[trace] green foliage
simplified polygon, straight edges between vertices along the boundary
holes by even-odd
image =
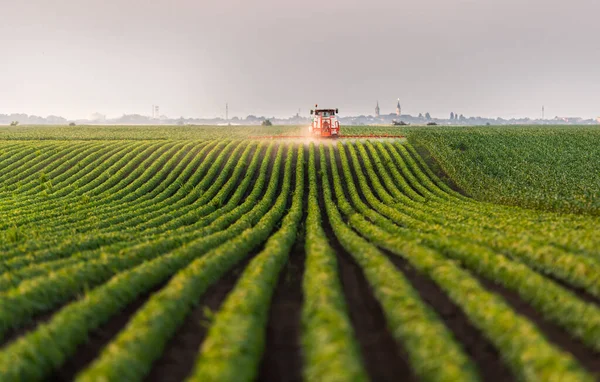
[[[25,238],[25,237],[22,231],[19,227],[15,226],[12,227],[6,230],[5,236],[6,240],[10,243],[17,243],[22,242]]]
[[[411,265],[434,281],[467,313],[470,319],[500,350],[509,363],[515,374],[524,379],[530,378],[543,380],[556,375],[561,379],[590,380],[590,376],[569,356],[547,343],[531,323],[515,314],[501,298],[488,292],[478,284],[477,279],[473,278],[453,261],[449,261],[440,253],[427,247],[427,243],[419,233],[419,221],[410,218],[403,204],[398,204],[394,207],[381,203],[371,191],[371,187],[380,198],[388,200],[391,196],[379,181],[368,156],[363,156],[364,170],[368,173],[368,178],[359,169],[356,173],[361,191],[373,209],[369,208],[358,196],[355,188],[351,186],[353,182],[344,152],[344,148],[338,145],[342,163],[353,201],[360,213],[347,212],[351,226],[373,243],[405,258]],[[600,325],[598,313],[592,313],[594,322],[579,321],[577,329],[573,332],[582,334],[581,329],[585,326],[588,334],[599,332]],[[507,276],[506,268],[514,265],[516,271],[520,265],[508,262],[497,269],[498,273],[492,279],[509,284],[518,279]],[[355,169],[361,168],[354,146],[347,145]],[[588,308],[575,299],[572,303],[578,304],[577,308],[570,306],[568,315],[575,316],[575,311],[583,312]],[[451,248],[462,248],[456,252],[464,252],[465,248],[460,246],[473,240],[473,236],[463,238]],[[548,286],[561,294],[565,302],[574,298],[554,284]],[[531,300],[533,295],[527,295],[528,289],[513,285],[527,300]],[[436,229],[439,234],[432,237],[443,241],[452,232],[444,233]],[[521,282],[530,283],[540,275],[533,273],[531,278],[521,276]],[[559,310],[558,301],[548,301],[550,309]],[[471,252],[471,261],[481,260],[478,252]],[[538,357],[530,362],[525,361],[530,352]],[[471,268],[478,272],[482,272],[481,263]],[[482,310],[478,301],[485,301],[486,308]],[[430,224],[421,224],[431,228],[433,223],[430,217]],[[455,204],[461,202],[445,197]],[[534,294],[545,289],[535,288]],[[596,343],[596,339],[589,341],[591,346]],[[368,184],[367,179],[373,182],[372,187]],[[380,171],[378,175],[383,177],[385,173]],[[367,216],[375,225],[366,220]],[[421,171],[417,168],[412,169],[416,172]],[[547,367],[551,362],[555,366]],[[344,204],[338,199],[340,206]]]
[[[540,209],[600,215],[600,172],[597,165],[600,161],[600,129],[593,127],[566,126],[562,127],[517,127],[439,128],[412,132],[409,139],[415,146],[425,148],[431,156],[462,190],[480,200]]]
[[[353,330],[349,319],[337,269],[337,262],[335,252],[328,243],[321,221],[321,213],[318,201],[318,183],[314,147],[311,142],[309,154],[308,171],[309,181],[308,212],[306,222],[306,267],[303,288],[305,296],[305,302],[302,313],[303,333],[302,339],[306,363],[304,374],[305,380],[334,381],[346,380],[351,381],[363,381],[367,380],[356,341],[353,337]]]
[[[479,369],[444,321],[436,301],[426,301],[390,257],[397,256],[440,289],[494,348],[518,380],[594,380],[576,360],[600,350],[600,308],[580,297],[582,292],[600,299],[600,240],[597,216],[590,216],[590,206],[577,209],[567,196],[579,191],[594,194],[595,168],[586,167],[597,154],[587,141],[597,138],[593,129],[575,128],[571,133],[558,129],[479,129],[347,127],[347,134],[406,134],[415,147],[404,139],[335,141],[328,145],[237,139],[251,135],[298,134],[298,127],[233,127],[229,130],[213,127],[71,129],[64,127],[44,130],[29,127],[0,129],[0,339],[45,314],[49,318],[5,343],[0,352],[0,381],[38,381],[51,379],[55,371],[71,359],[92,334],[141,298],[147,299],[75,380],[143,380],[192,309],[204,309],[199,302],[209,288],[249,255],[256,254],[241,273],[236,284],[219,309],[205,311],[207,336],[198,350],[190,380],[256,380],[261,363],[268,325],[270,302],[295,244],[306,252],[301,319],[302,372],[306,380],[366,380],[371,379],[350,317],[332,240],[342,245],[362,272],[384,316],[390,336],[397,341],[415,375],[426,381],[484,380],[490,371]],[[517,204],[524,205],[532,197],[521,173],[545,175],[540,195],[531,206],[588,213],[564,214],[497,204],[506,201],[496,184],[511,184]],[[455,191],[428,166],[425,147],[461,187],[471,186],[494,203],[478,201]],[[541,319],[557,326],[581,345],[576,358],[546,338]],[[527,319],[520,313],[523,305],[543,318]],[[555,186],[565,183],[572,188],[552,195]],[[509,303],[503,298],[502,289],[514,294]],[[554,172],[548,164],[571,171]],[[571,149],[556,146],[566,139]],[[515,159],[520,168],[505,167]],[[549,206],[546,198],[552,198],[558,207]],[[525,155],[523,147],[536,146]]]
[[[380,302],[386,315],[389,329],[397,339],[404,344],[416,374],[425,380],[432,381],[474,381],[478,379],[474,366],[435,314],[421,300],[416,292],[402,275],[394,270],[394,265],[373,245],[358,235],[345,224],[339,211],[332,199],[332,193],[326,173],[321,176],[327,213],[337,237],[345,248],[365,271],[365,275],[374,291],[376,297]],[[333,162],[330,167],[333,174],[338,206],[353,222],[355,218],[361,219],[344,197],[340,178]],[[325,151],[321,145],[321,168],[326,169]],[[349,193],[358,198],[356,188],[351,187]],[[332,163],[334,149],[330,147],[329,153]],[[344,173],[349,176],[349,168],[344,166]],[[343,164],[347,163],[343,155],[341,159]]]
[[[200,350],[195,369],[189,379],[198,381],[221,380],[251,381],[255,379],[263,350],[270,298],[274,292],[278,277],[285,263],[296,238],[296,231],[302,216],[302,192],[304,184],[303,151],[299,151],[296,172],[296,185],[291,207],[284,219],[280,229],[268,239],[264,249],[253,259],[243,273],[236,287],[230,294],[220,310],[214,317],[214,322]],[[290,146],[287,163],[291,163],[292,148]],[[287,177],[284,181],[290,181]]]

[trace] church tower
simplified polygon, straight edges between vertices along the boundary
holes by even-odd
[[[398,98],[396,110],[396,115],[399,116],[401,115],[401,106],[399,100],[399,98]]]
[[[376,106],[375,111],[375,115],[376,117],[380,117],[380,108],[378,104],[378,100]]]

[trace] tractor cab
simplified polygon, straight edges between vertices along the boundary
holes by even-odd
[[[311,111],[311,115],[314,115],[313,121],[309,127],[309,132],[311,136],[322,137],[330,137],[334,138],[338,137],[339,133],[340,126],[336,116],[338,113],[338,109],[317,109],[318,105],[315,105],[315,109]]]

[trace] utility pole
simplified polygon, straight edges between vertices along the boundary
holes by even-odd
[[[226,103],[226,122],[228,122],[228,103]]]

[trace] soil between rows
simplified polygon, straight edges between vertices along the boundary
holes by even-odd
[[[302,381],[301,330],[301,317],[303,296],[302,287],[302,280],[304,273],[304,265],[305,255],[303,245],[296,245],[295,249],[290,253],[288,262],[280,275],[271,303],[266,331],[265,348],[259,369],[257,380],[263,382],[273,381],[298,382]],[[304,239],[299,235],[297,243]]]
[[[593,295],[584,289],[570,284],[550,274],[538,272],[542,274],[546,278],[550,279],[560,286],[574,294],[579,298],[585,302],[591,304],[596,305],[596,307],[600,308],[600,298]]]
[[[50,310],[47,312],[36,315],[29,320],[23,324],[16,327],[8,330],[5,334],[0,340],[0,350],[16,340],[21,337],[36,329],[38,325],[45,323],[51,320],[52,316],[58,311],[65,305],[73,301],[74,300],[70,300],[58,307]]]
[[[582,366],[592,373],[596,373],[600,377],[600,354],[591,350],[579,340],[573,337],[562,328],[546,320],[541,313],[536,310],[516,293],[509,290],[487,279],[479,278],[479,282],[489,290],[503,297],[506,302],[519,314],[529,319],[542,334],[552,343],[563,350],[571,353]]]
[[[136,312],[159,287],[137,299],[99,328],[91,332],[88,341],[80,346],[76,354],[50,376],[47,380],[54,381],[70,381],[96,358],[102,350],[127,324],[130,319]],[[173,352],[166,351],[163,355],[164,359],[175,353],[173,358],[179,363],[173,367],[165,366],[157,362],[152,371],[159,374],[158,380],[183,380],[191,370],[199,347],[206,333],[195,329],[193,324],[188,326],[187,334],[191,333],[199,334],[195,336],[183,335],[184,339],[189,339],[188,343],[195,341],[198,346],[194,346],[189,352],[182,352],[187,357],[181,357],[181,353],[176,348]],[[204,316],[204,305],[214,311],[218,308],[234,285],[241,273],[253,256],[249,256],[242,264],[231,271],[207,291],[201,303],[202,311],[193,311],[186,323],[191,320],[195,323],[203,322],[208,319]],[[17,338],[36,328],[38,324],[49,320],[56,311],[35,317],[30,323],[11,331],[5,337],[5,344]],[[163,368],[167,369],[166,374],[170,379],[165,378],[160,373]],[[185,361],[188,361],[189,366],[185,368]],[[283,178],[283,164],[280,176]],[[192,320],[200,316],[201,320]],[[185,324],[182,331],[186,332]],[[149,380],[153,380],[151,375]]]
[[[477,366],[480,374],[485,381],[510,381],[515,380],[510,371],[502,361],[497,351],[485,338],[480,331],[471,324],[462,310],[451,301],[435,282],[417,272],[406,260],[383,249],[380,249],[392,262],[396,267],[410,282],[422,299],[426,303],[443,319],[445,324]],[[342,170],[339,155],[336,151],[335,159],[338,169]],[[330,172],[328,172],[330,185],[333,180]],[[347,190],[344,184],[343,190],[348,198]],[[353,177],[357,175],[352,173]]]
[[[266,331],[265,348],[259,368],[257,380],[263,382],[274,381],[297,382],[302,381],[301,320],[303,296],[302,282],[305,268],[305,231],[304,224],[307,214],[308,186],[308,175],[305,166],[304,173],[304,181],[302,215],[301,225],[294,245],[285,266],[280,275],[270,306]],[[308,158],[308,151],[304,146],[300,146],[304,151],[304,158]],[[296,169],[297,157],[295,154],[292,168]]]
[[[132,303],[127,305],[127,307],[112,317],[109,321],[92,331],[90,333],[86,342],[80,345],[74,355],[68,358],[66,362],[58,369],[53,372],[46,381],[59,382],[73,381],[77,374],[91,364],[99,355],[102,351],[127,324],[140,307],[157,291],[161,289],[164,283],[139,297]]]
[[[405,259],[381,249],[398,269],[408,279],[419,295],[443,320],[444,325],[449,329],[467,354],[475,363],[483,380],[488,381],[514,381],[515,379],[510,370],[504,363],[495,347],[491,344],[477,328],[472,325],[466,315],[446,294],[437,284],[418,272]]]
[[[218,281],[207,289],[198,303],[186,317],[184,322],[167,343],[160,358],[154,362],[150,373],[145,379],[146,381],[167,382],[176,382],[183,381],[192,372],[200,347],[206,336],[210,327],[210,319],[207,315],[218,311],[228,295],[234,287],[243,271],[255,255],[251,253],[248,257],[228,272]]]
[[[534,324],[552,343],[569,352],[587,369],[593,373],[600,373],[600,354],[589,349],[579,340],[573,337],[562,328],[545,320],[542,314],[535,310],[530,304],[526,302],[516,293],[488,280],[478,277],[479,281],[489,290],[502,296],[516,312],[531,320]],[[600,304],[600,300],[582,289],[568,284],[549,275],[543,275],[573,293],[584,301],[596,305]],[[479,333],[479,343],[473,336],[459,336],[457,331],[450,322],[446,322],[453,331],[462,344],[481,344],[486,341]],[[408,270],[419,278],[422,278],[402,259],[390,253],[390,257],[399,268],[404,268],[406,276]],[[428,301],[427,295],[428,291],[427,285],[418,287],[419,282],[412,275],[409,278],[424,300]],[[470,351],[471,345],[466,346],[470,355],[479,363],[487,363],[481,351],[477,352]],[[425,148],[420,147],[421,157],[436,161],[429,154]],[[488,352],[492,355],[499,356],[496,350],[488,344],[487,349],[481,349],[484,353]],[[488,366],[485,370],[490,370],[492,376],[502,375],[502,370],[496,370],[500,373],[495,373]],[[456,190],[464,194],[458,187],[452,187]],[[446,304],[454,305],[449,299]],[[444,309],[439,312],[445,317]],[[504,367],[504,372],[508,372],[508,368]],[[443,172],[441,177],[448,177]],[[436,165],[429,168],[440,168]],[[486,376],[484,380],[492,380]],[[397,263],[404,262],[404,265]],[[434,283],[433,287],[438,288]],[[462,311],[458,311],[463,315]]]
[[[338,270],[350,318],[361,352],[366,372],[372,381],[395,381],[400,379],[408,381],[417,381],[416,377],[410,368],[407,354],[395,340],[388,328],[383,311],[361,269],[337,239],[326,214],[322,189],[319,193],[319,206],[321,210],[323,228],[331,246],[337,254]],[[320,170],[320,155],[317,148],[315,160]],[[318,176],[317,181],[320,187],[322,177]],[[331,176],[330,169],[327,174]]]
[[[417,380],[409,366],[407,356],[391,335],[385,323],[385,317],[361,269],[336,239],[325,212],[321,190],[319,201],[321,209],[323,225],[332,246],[338,255],[339,272],[350,316],[369,376],[375,381],[396,380],[403,377],[410,380]],[[266,338],[265,352],[259,370],[258,381],[300,381],[302,376],[301,341],[302,278],[304,273],[304,238],[301,233],[280,276],[270,309]],[[391,261],[409,280],[424,301],[428,304],[443,318],[444,322],[476,364],[483,379],[487,381],[509,381],[514,379],[494,348],[470,322],[464,314],[435,283],[418,273],[402,257],[386,252]],[[234,286],[242,272],[253,257],[257,250],[208,289],[197,308],[189,315],[177,334],[167,345],[161,359],[156,362],[148,381],[183,381],[191,370],[208,328],[204,323],[209,320],[204,314],[204,306],[215,312]],[[600,355],[589,350],[583,344],[555,325],[546,322],[541,315],[515,293],[484,279],[479,281],[489,290],[502,296],[519,313],[530,319],[551,342],[574,355],[581,364],[591,372],[600,373]],[[103,326],[92,333],[88,342],[80,347],[76,355],[68,360],[49,380],[56,381],[70,380],[93,360],[107,343],[126,325],[129,319],[148,298],[148,294],[137,300]],[[53,312],[38,317],[29,324],[8,334],[5,343],[35,328],[38,324],[51,318]],[[308,179],[305,179],[305,199],[303,209],[306,213]],[[598,300],[590,296],[596,304]],[[277,152],[275,147],[272,156]],[[318,147],[316,153],[319,159]],[[282,160],[282,170],[285,164]]]
[[[218,311],[228,295],[234,288],[243,271],[255,256],[262,250],[264,245],[261,245],[222,277],[205,292],[198,303],[186,317],[184,323],[167,343],[161,357],[154,363],[150,373],[145,380],[151,382],[168,382],[183,381],[192,372],[202,344],[210,328],[210,319],[207,315]],[[275,199],[281,191],[283,182],[287,149],[283,148],[282,160],[279,172],[279,182]],[[272,167],[278,147],[274,147],[268,173],[272,173]]]

